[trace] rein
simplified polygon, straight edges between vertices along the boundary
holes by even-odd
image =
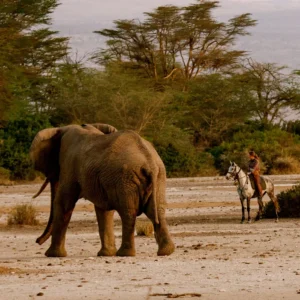
[[[242,169],[243,168],[239,167],[240,168],[238,172],[236,174],[235,172],[234,180],[237,180],[239,183],[239,179],[245,178],[246,176],[247,179],[245,183],[241,188],[243,189],[245,186],[246,185],[248,184],[248,177],[246,173],[245,176],[244,176],[240,178],[238,177],[240,176],[238,176],[240,172]]]

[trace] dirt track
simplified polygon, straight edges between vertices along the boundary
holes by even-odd
[[[1,244],[0,263],[0,299],[90,299],[166,299],[170,298],[189,299],[278,299],[300,299],[300,219],[281,219],[279,223],[269,220],[248,224],[238,224],[241,216],[238,197],[234,186],[219,176],[218,178],[188,178],[168,180],[167,197],[169,205],[167,213],[170,232],[176,245],[176,252],[168,257],[156,257],[157,247],[154,238],[135,236],[137,256],[133,258],[108,257],[102,258],[96,256],[100,246],[95,215],[91,203],[80,200],[73,215],[67,235],[66,245],[68,253],[67,258],[48,258],[43,255],[49,245],[49,241],[39,247],[34,240],[41,234],[48,216],[49,208],[49,189],[33,202],[30,197],[38,190],[39,185],[0,186],[0,240]],[[16,203],[34,203],[37,207],[42,225],[35,227],[6,227],[7,213]],[[273,176],[277,193],[300,182],[300,175],[292,176]],[[115,228],[117,246],[120,246],[121,230],[120,221],[117,214]],[[257,202],[252,200],[252,217],[257,209]]]

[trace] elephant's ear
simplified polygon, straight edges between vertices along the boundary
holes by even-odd
[[[48,128],[38,132],[32,142],[30,150],[30,157],[33,163],[34,169],[39,171],[43,173],[47,178],[57,175],[58,177],[59,169],[59,159],[60,137],[59,128]]]
[[[92,123],[94,124],[89,124],[93,126],[105,134],[108,134],[119,131],[114,127],[108,124],[98,123]]]

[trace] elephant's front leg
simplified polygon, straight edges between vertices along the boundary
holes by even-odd
[[[68,192],[58,191],[58,192],[54,201],[53,214],[54,212],[53,219],[53,223],[52,238],[50,248],[46,251],[45,255],[49,257],[64,257],[68,255],[65,249],[65,238],[68,225],[74,208],[78,197],[73,194]]]
[[[122,222],[122,242],[121,246],[115,255],[120,256],[135,256],[134,232],[136,219],[136,215],[137,213],[135,209],[128,209],[125,211],[119,212]]]
[[[114,211],[108,211],[102,210],[98,208],[95,205],[95,209],[98,223],[100,237],[102,246],[100,251],[98,252],[98,256],[112,256],[116,255],[117,250],[115,244],[115,239],[113,227],[114,227],[114,222],[113,218],[114,214]]]

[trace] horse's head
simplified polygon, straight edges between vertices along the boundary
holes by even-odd
[[[239,171],[240,168],[238,166],[235,162],[230,162],[230,165],[227,172],[226,176],[225,176],[227,180],[228,180],[235,177]]]

